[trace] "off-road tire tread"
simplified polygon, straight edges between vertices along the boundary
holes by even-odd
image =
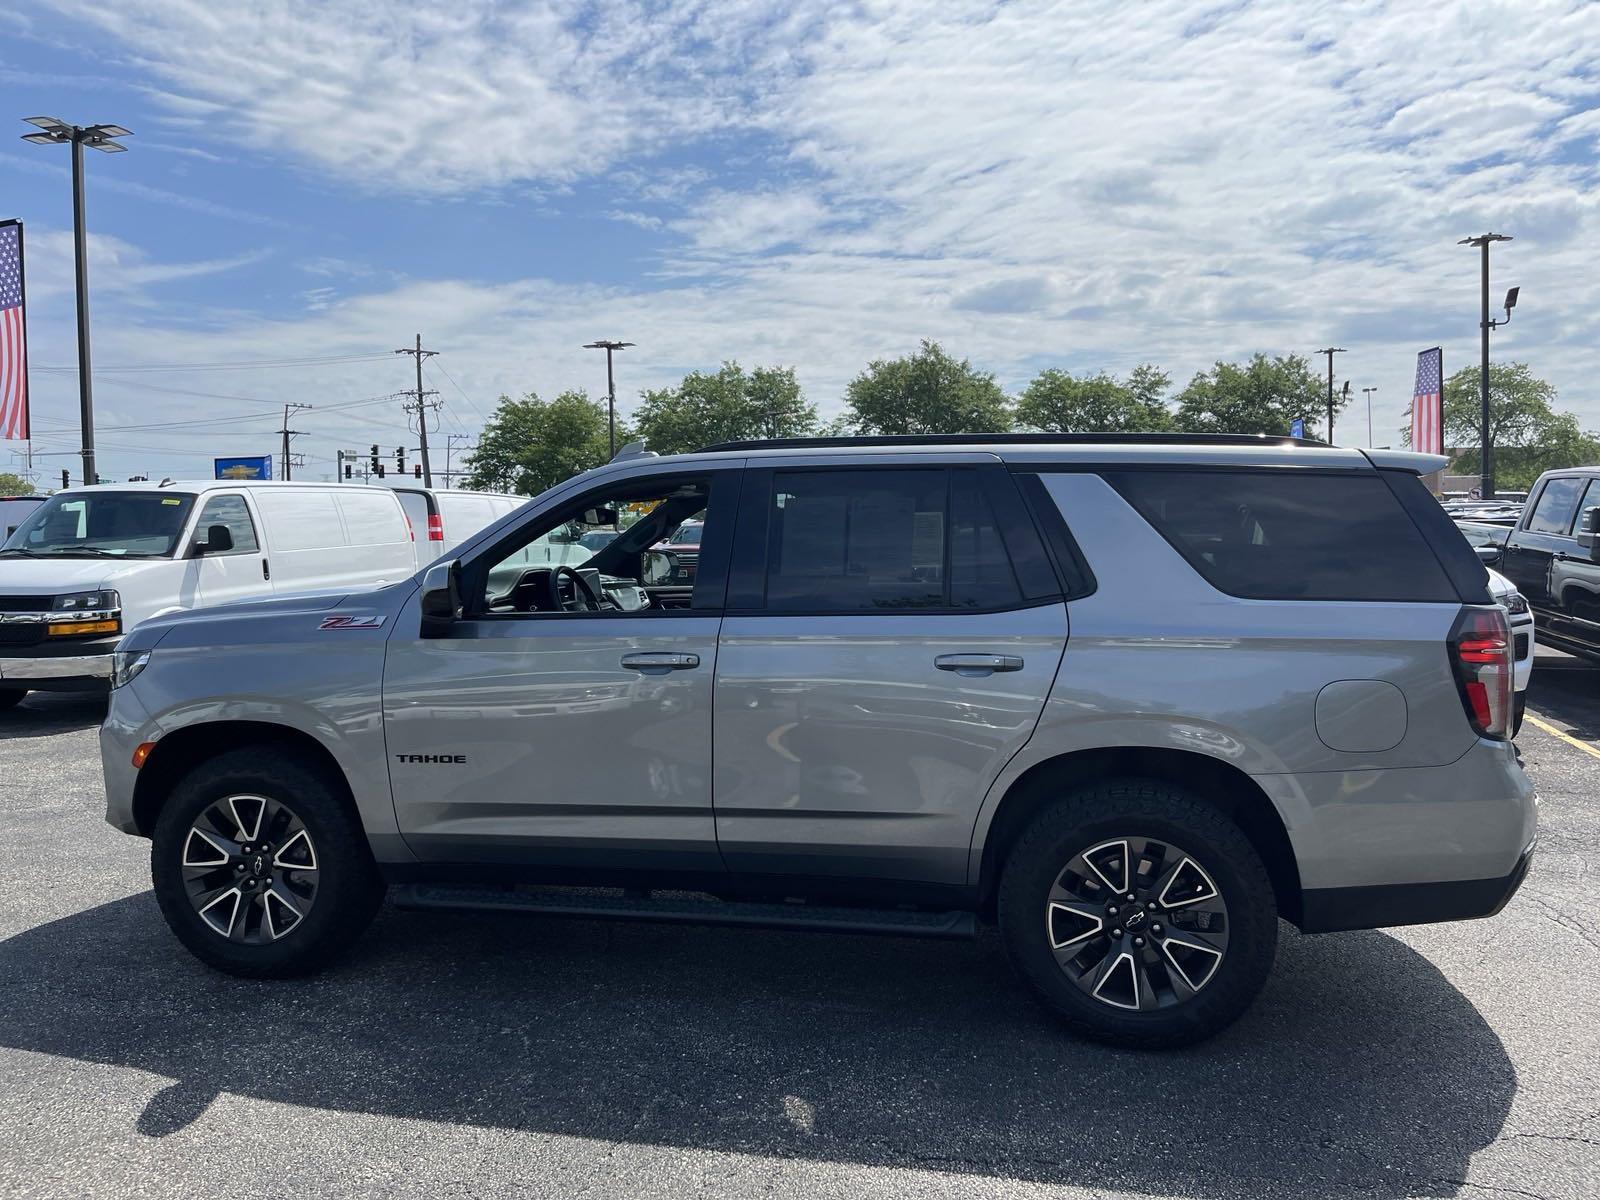
[[[278,747],[240,747],[198,764],[173,787],[157,818],[151,845],[151,870],[158,902],[171,931],[197,958],[219,971],[248,978],[288,978],[316,972],[345,952],[366,929],[381,906],[386,889],[361,823],[325,768],[301,754]],[[282,795],[311,830],[321,872],[315,904],[306,918],[308,929],[295,931],[270,946],[242,946],[224,941],[199,922],[184,888],[181,869],[162,865],[175,859],[174,840],[185,836],[196,814],[221,791],[254,791]]]
[[[1192,1044],[1216,1034],[1242,1015],[1258,994],[1271,971],[1277,941],[1277,906],[1271,881],[1257,853],[1239,826],[1212,804],[1176,786],[1155,780],[1129,778],[1101,781],[1049,803],[1035,815],[1009,851],[1003,867],[998,894],[998,921],[1009,960],[1040,1000],[1073,1032],[1091,1039],[1131,1048],[1162,1049]],[[1176,827],[1174,839],[1196,854],[1202,841],[1222,850],[1227,863],[1205,863],[1215,874],[1220,866],[1239,877],[1225,892],[1230,922],[1229,953],[1218,976],[1193,1001],[1162,1013],[1122,1014],[1109,1009],[1084,1011],[1090,1003],[1063,974],[1045,944],[1040,912],[1044,896],[1027,895],[1030,872],[1063,868],[1071,855],[1089,845],[1087,827],[1106,822],[1133,836],[1151,832],[1139,822],[1144,817]],[[1076,844],[1067,857],[1061,857],[1062,843]],[[1191,831],[1186,844],[1180,834]]]

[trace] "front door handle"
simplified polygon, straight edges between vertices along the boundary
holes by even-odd
[[[933,661],[939,670],[952,671],[964,677],[984,677],[997,672],[1013,672],[1023,669],[1024,660],[1019,656],[970,653],[941,654]]]
[[[698,668],[700,664],[699,655],[690,653],[658,652],[642,652],[624,655],[621,660],[621,664],[625,669],[637,670],[647,674],[666,674],[672,671]]]

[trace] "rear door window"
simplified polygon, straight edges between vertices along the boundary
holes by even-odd
[[[1564,536],[1569,533],[1586,480],[1580,476],[1553,478],[1547,481],[1528,517],[1525,528],[1530,532]]]
[[[1426,541],[1378,473],[1319,473],[1302,470],[1248,471],[1129,471],[1104,472],[1104,478],[1216,588],[1232,595],[1255,599],[1456,602],[1458,595]]]
[[[776,472],[767,527],[765,607],[768,611],[829,613],[1006,608],[1020,603],[1020,590],[997,524],[976,472],[913,468]]]

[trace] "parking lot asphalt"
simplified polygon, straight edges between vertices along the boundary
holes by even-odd
[[[35,697],[0,718],[0,1194],[8,1196],[1021,1196],[1266,1198],[1498,1196],[1592,1198],[1600,1191],[1600,669],[1557,655],[1540,657],[1520,750],[1544,801],[1540,849],[1528,883],[1500,917],[1466,924],[1306,937],[1285,926],[1277,967],[1263,998],[1235,1028],[1197,1049],[1155,1054],[1108,1050],[1069,1038],[1021,991],[992,938],[962,943],[386,911],[349,960],[315,979],[265,985],[216,976],[189,958],[166,933],[148,886],[147,844],[106,827],[94,733],[103,709],[88,698]]]

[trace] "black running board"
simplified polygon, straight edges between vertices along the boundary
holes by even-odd
[[[397,906],[408,909],[516,912],[555,916],[820,931],[950,939],[972,938],[977,930],[975,913],[956,911],[935,912],[687,898],[680,893],[670,896],[596,895],[545,889],[533,890],[412,883],[395,886],[390,893]]]

